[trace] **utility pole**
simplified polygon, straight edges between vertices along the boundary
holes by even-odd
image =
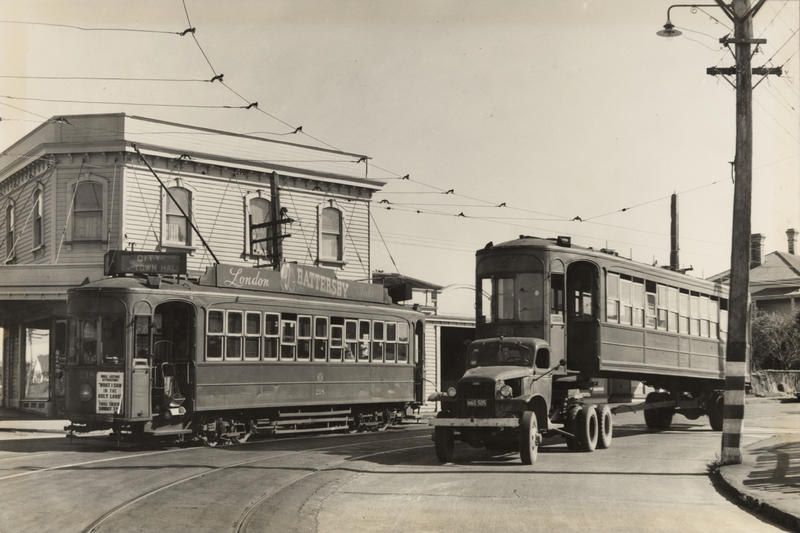
[[[766,0],[758,0],[751,9],[750,0],[735,0],[729,5],[720,0],[714,0],[717,4],[734,23],[734,38],[725,37],[719,41],[726,45],[735,44],[736,134],[736,149],[734,165],[735,178],[733,208],[728,329],[726,351],[724,404],[721,464],[740,464],[742,459],[741,443],[745,398],[745,380],[747,360],[747,333],[749,325],[749,286],[752,174],[752,88],[751,45],[765,43],[766,39],[752,39],[752,21],[755,14],[763,5]],[[734,74],[730,69],[713,69],[708,69],[708,74]],[[760,69],[759,74],[781,74],[779,69]]]

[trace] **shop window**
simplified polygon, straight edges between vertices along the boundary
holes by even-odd
[[[33,250],[40,248],[43,244],[43,190],[40,186],[35,192],[33,198]]]
[[[267,257],[271,256],[271,240],[274,235],[274,230],[271,226],[256,228],[252,229],[252,226],[270,222],[271,218],[271,204],[269,200],[259,197],[253,197],[247,202],[246,225],[246,236],[245,236],[248,255],[255,257]]]
[[[164,245],[191,246],[191,237],[190,226],[187,217],[192,217],[192,205],[191,192],[187,189],[180,187],[171,187],[168,190],[171,195],[166,195],[165,202],[165,221],[166,233],[164,240]]]
[[[206,331],[207,335],[206,346],[206,360],[221,360],[223,357],[224,319],[224,312],[217,310],[210,310],[208,313]]]
[[[10,203],[6,209],[5,224],[6,222],[5,258],[5,262],[9,262],[14,259],[15,237],[15,207],[13,203]]]
[[[104,188],[101,183],[93,181],[78,181],[74,187],[74,200],[72,218],[72,229],[71,240],[82,241],[103,240],[103,208]]]
[[[242,311],[227,311],[226,316],[226,337],[225,360],[242,360],[243,320]]]
[[[328,331],[328,318],[326,317],[316,316],[318,317],[314,317],[314,354],[313,356],[314,360],[323,361],[327,359]]]
[[[321,210],[319,218],[319,260],[323,262],[327,261],[340,262],[343,260],[343,236],[342,213],[338,208],[332,207],[326,207]]]
[[[260,313],[256,312],[246,312],[245,326],[244,355],[244,360],[258,360],[260,356],[261,326],[262,322]]]
[[[276,313],[264,313],[264,345],[263,358],[269,360],[276,360],[279,354],[280,336],[280,315]]]
[[[50,365],[50,329],[25,328],[25,385],[24,398],[29,399],[37,399],[44,400],[49,399]]]

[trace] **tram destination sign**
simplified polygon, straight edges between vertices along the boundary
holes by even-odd
[[[187,273],[185,252],[142,252],[120,251],[108,251],[104,257],[105,275],[113,276],[126,274],[175,275],[183,275]]]

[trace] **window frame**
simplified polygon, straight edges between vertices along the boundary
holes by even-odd
[[[244,320],[245,316],[243,311],[239,310],[226,310],[225,315],[225,341],[224,360],[229,361],[233,360],[237,361],[241,361],[243,357],[244,334],[245,328],[245,324]],[[230,316],[237,314],[240,316],[241,322],[241,329],[238,333],[229,331],[231,323]],[[239,346],[238,355],[231,355],[229,350],[230,346],[228,341],[231,339],[236,339],[238,336]]]
[[[162,222],[161,241],[162,247],[169,248],[191,248],[193,239],[192,235],[193,231],[192,226],[190,222],[193,216],[194,191],[187,187],[185,183],[177,182],[165,188],[171,193],[176,189],[186,191],[188,207],[186,217],[179,211],[175,214],[169,213],[170,202],[172,202],[171,195],[162,189]],[[169,223],[170,217],[178,217],[182,217],[185,222],[186,237],[184,242],[169,239]]]
[[[269,222],[271,219],[272,201],[269,197],[265,197],[266,191],[259,189],[256,193],[248,194],[244,197],[244,226],[245,230],[244,239],[244,255],[249,258],[268,259],[272,259],[271,249],[269,241],[263,243],[264,249],[262,254],[259,250],[254,250],[251,243],[251,225],[253,224],[252,215],[252,203],[255,201],[262,201],[267,203],[267,214],[265,222]],[[271,238],[274,234],[275,228],[267,227],[265,238]]]
[[[318,263],[336,264],[340,266],[344,264],[345,247],[344,244],[344,213],[342,209],[333,205],[332,200],[330,205],[323,205],[318,206],[317,221],[317,259]],[[327,209],[337,213],[339,230],[337,234],[339,236],[336,240],[337,248],[337,253],[335,257],[329,256],[324,254],[323,235],[331,235],[331,233],[324,231],[323,224],[324,216]]]
[[[246,311],[244,317],[244,335],[242,355],[244,361],[257,361],[261,359],[261,343],[263,324],[262,312],[254,311]],[[250,316],[254,316],[258,317],[258,331],[254,333],[249,332],[249,325],[250,323],[248,319]],[[248,341],[252,341],[254,338],[257,344],[256,357],[248,357]]]
[[[297,345],[297,318],[292,319],[286,318],[281,315],[280,325],[279,360],[282,361],[296,361]],[[284,342],[284,335],[287,331],[287,326],[293,326],[294,331],[293,334],[293,340],[290,342]],[[284,356],[284,346],[292,348],[291,351],[291,355]]]
[[[298,315],[297,317],[296,344],[295,357],[296,361],[309,362],[313,360],[314,349],[313,348],[314,320],[311,315]],[[307,341],[308,349],[308,353],[307,357],[301,357],[300,352],[301,341]],[[301,320],[308,319],[308,335],[301,335]]]
[[[32,197],[32,208],[33,212],[32,217],[32,250],[35,251],[44,247],[44,222],[43,218],[44,212],[43,206],[44,198],[44,188],[42,184],[37,184]]]
[[[344,323],[340,324],[335,324],[331,322],[329,325],[329,350],[328,361],[331,362],[340,363],[344,361],[345,335],[344,332]],[[338,339],[338,345],[335,345],[336,338],[333,333],[336,328],[340,331],[340,335]],[[334,356],[334,350],[340,350],[339,356]]]
[[[264,340],[262,344],[262,360],[267,361],[276,361],[280,360],[281,344],[281,317],[280,313],[268,312],[263,312],[263,336]],[[268,333],[267,323],[268,317],[273,317],[276,319],[277,331],[274,333]],[[267,356],[266,352],[267,352],[268,341],[274,338],[274,343],[275,351],[274,355]]]
[[[205,361],[224,361],[226,341],[226,314],[224,309],[208,309],[206,314],[205,335],[206,336],[205,357]],[[212,313],[221,313],[222,323],[221,331],[217,332],[211,332],[209,329],[209,325]],[[220,356],[211,358],[209,355],[209,341],[211,337],[219,338],[220,346]]]

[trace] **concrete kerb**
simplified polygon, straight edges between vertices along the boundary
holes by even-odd
[[[744,480],[753,471],[753,466],[743,459],[742,464],[720,466],[715,464],[709,467],[709,474],[714,485],[719,491],[744,508],[776,524],[793,531],[800,531],[800,515],[787,511],[772,503],[762,495],[745,487]],[[774,439],[774,437],[770,437],[752,444],[748,448],[755,448],[761,444]]]

